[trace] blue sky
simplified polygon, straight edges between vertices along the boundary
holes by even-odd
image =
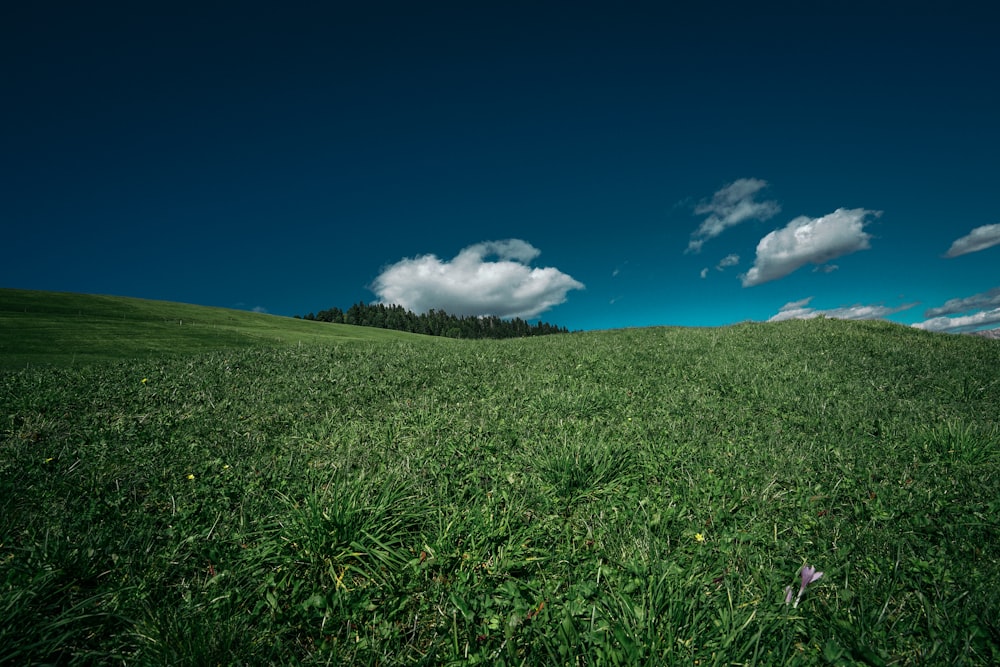
[[[658,2],[374,2],[364,3],[59,3],[7,9],[0,31],[5,103],[0,108],[3,244],[0,286],[134,296],[293,315],[381,300],[419,309],[540,319],[576,330],[658,325],[712,326],[747,320],[810,316],[879,317],[945,331],[1000,326],[1000,87],[996,86],[1000,47],[985,2],[929,6],[918,3],[692,3],[704,11]]]

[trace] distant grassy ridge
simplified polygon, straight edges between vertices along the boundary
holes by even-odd
[[[364,327],[314,322],[244,311],[124,297],[9,289],[0,289],[0,369],[14,369],[34,365],[66,366],[113,360],[148,358],[152,356],[181,355],[225,349],[237,349],[262,345],[410,339],[413,334]]]

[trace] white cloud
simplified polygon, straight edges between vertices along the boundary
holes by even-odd
[[[479,243],[465,248],[449,261],[444,261],[432,254],[401,260],[385,268],[370,286],[383,304],[396,304],[418,313],[436,309],[458,316],[494,315],[505,318],[532,318],[554,306],[563,303],[569,290],[585,288],[583,284],[554,268],[532,268],[527,264],[540,254],[539,250],[519,239]]]
[[[928,318],[932,318],[988,308],[995,308],[1000,307],[1000,286],[985,292],[963,298],[956,298],[948,300],[941,307],[928,309],[923,315]]]
[[[1000,224],[995,224],[977,227],[968,234],[954,241],[949,250],[945,253],[944,257],[951,258],[966,254],[983,250],[991,247],[1000,244]]]
[[[950,299],[940,307],[928,309],[924,314],[926,320],[912,326],[932,331],[957,332],[971,331],[982,328],[988,328],[992,325],[1000,325],[1000,286],[969,297]]]
[[[780,206],[774,201],[754,202],[755,194],[767,186],[767,181],[751,178],[743,178],[727,185],[715,193],[710,201],[701,203],[694,208],[695,215],[709,215],[692,235],[686,252],[700,252],[703,244],[731,227],[751,219],[766,220],[772,217],[780,211]]]
[[[817,316],[815,309],[807,308],[813,297],[807,297],[797,301],[787,303],[779,309],[778,313],[767,320],[769,321],[780,321],[790,319],[804,319]]]
[[[794,319],[808,319],[822,316],[829,318],[851,320],[874,319],[883,319],[893,314],[914,307],[915,303],[906,304],[896,307],[889,307],[881,305],[867,305],[857,304],[852,306],[829,309],[818,309],[807,307],[813,297],[809,297],[798,301],[790,302],[781,307],[778,312],[767,321],[772,322]]]
[[[725,257],[717,264],[716,269],[720,271],[724,270],[725,268],[738,265],[740,260],[740,256],[736,254],[730,254]]]
[[[929,331],[958,333],[1000,326],[1000,307],[990,310],[982,311],[969,315],[953,317],[942,317],[932,318],[913,325],[914,327],[924,329]]]
[[[252,312],[263,314],[268,314],[269,311],[264,307],[258,305],[258,306],[253,307]]]
[[[709,269],[706,267],[702,269],[700,273],[700,277],[703,279],[707,278],[708,272],[709,274]]]
[[[840,256],[869,248],[870,235],[863,231],[868,216],[879,216],[882,212],[863,209],[838,209],[832,213],[816,219],[803,216],[794,219],[783,228],[771,232],[761,239],[757,246],[754,266],[745,274],[740,276],[744,287],[754,286],[784,277],[808,263],[820,265]]]

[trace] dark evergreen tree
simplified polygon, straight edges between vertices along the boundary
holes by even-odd
[[[477,316],[455,316],[441,310],[430,309],[426,313],[416,314],[398,305],[370,304],[358,302],[345,312],[337,308],[324,309],[317,314],[310,313],[300,319],[383,328],[421,334],[469,339],[522,337],[568,333],[569,329],[539,321],[531,324],[520,318],[505,320],[495,315]]]

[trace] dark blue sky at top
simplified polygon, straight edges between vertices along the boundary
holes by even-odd
[[[211,3],[47,4],[6,10],[0,33],[4,96],[0,117],[3,249],[0,287],[112,294],[296,314],[405,294],[407,305],[523,315],[578,329],[668,324],[711,325],[790,314],[880,316],[911,324],[937,316],[978,316],[977,327],[1000,324],[1000,226],[1000,118],[996,80],[1000,57],[993,21],[978,4],[925,7],[917,3],[849,3],[706,5],[678,10],[667,3],[371,3]],[[853,248],[747,287],[741,277],[762,260],[759,242],[801,217],[819,219],[840,209],[866,211]],[[746,202],[772,202],[781,212],[747,217],[688,249],[717,192],[756,182]],[[943,258],[952,243],[979,228],[983,248]],[[510,247],[513,238],[537,250],[505,257]],[[421,266],[446,277],[437,283],[418,271]],[[559,304],[543,305],[538,290]]]

